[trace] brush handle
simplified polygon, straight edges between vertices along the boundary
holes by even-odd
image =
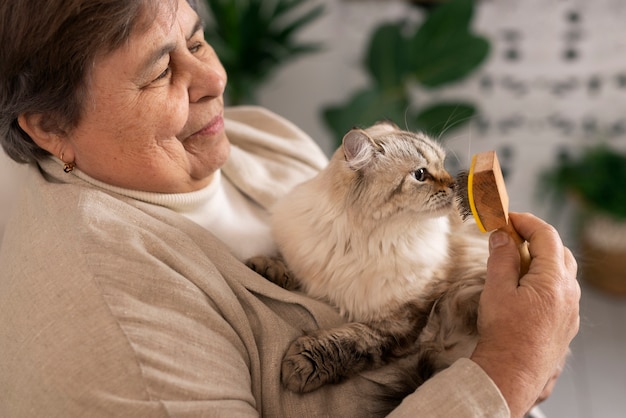
[[[528,273],[530,265],[531,259],[528,247],[528,242],[523,238],[519,234],[513,227],[509,221],[502,229],[509,234],[516,244],[517,246],[520,257],[520,277]]]
[[[495,150],[474,154],[468,175],[467,186],[468,203],[479,227],[483,232],[501,229],[508,233],[517,245],[520,257],[520,277],[528,272],[531,260],[528,248],[528,244],[517,232],[510,223],[508,217],[509,200],[499,162]]]

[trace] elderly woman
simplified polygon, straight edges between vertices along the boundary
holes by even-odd
[[[327,160],[304,133],[280,117],[258,108],[223,109],[226,73],[204,38],[201,23],[190,0],[23,0],[0,5],[0,140],[9,157],[30,166],[15,215],[7,229],[0,254],[0,417],[44,416],[364,416],[362,393],[372,393],[385,376],[373,371],[303,396],[287,392],[280,385],[280,360],[289,343],[305,329],[337,325],[344,321],[332,307],[271,285],[240,262],[248,256],[275,252],[267,224],[267,208],[293,185],[316,174]],[[487,282],[481,299],[479,323],[480,341],[471,359],[460,360],[407,397],[391,416],[520,416],[539,399],[577,331],[579,289],[575,281],[575,261],[552,228],[528,214],[513,217],[519,232],[528,239],[533,257],[530,273],[518,281],[516,247],[504,234],[492,234]]]

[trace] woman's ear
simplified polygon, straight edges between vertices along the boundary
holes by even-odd
[[[20,127],[39,147],[60,158],[66,161],[74,161],[73,149],[67,140],[65,132],[55,123],[51,121],[50,117],[42,113],[24,113],[18,116],[18,123]]]

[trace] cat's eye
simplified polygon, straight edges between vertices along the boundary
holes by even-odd
[[[424,168],[419,168],[412,173],[413,177],[418,181],[422,182],[428,179],[429,175],[428,171]]]

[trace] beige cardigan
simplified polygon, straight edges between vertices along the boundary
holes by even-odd
[[[280,362],[287,345],[304,330],[337,325],[343,320],[330,306],[272,285],[237,261],[223,244],[196,224],[167,209],[98,189],[71,174],[65,174],[56,161],[48,160],[30,168],[17,210],[8,226],[0,253],[0,417],[177,417],[224,416],[309,417],[320,416],[367,417],[361,393],[372,387],[372,381],[384,379],[383,371],[371,372],[305,395],[295,395],[280,386]],[[295,184],[315,174],[327,161],[319,149],[296,127],[265,110],[249,107],[228,110],[226,127],[234,149],[223,171],[241,190],[266,207]],[[508,417],[507,405],[490,379],[470,360],[460,361],[425,384],[392,413],[394,417]]]

